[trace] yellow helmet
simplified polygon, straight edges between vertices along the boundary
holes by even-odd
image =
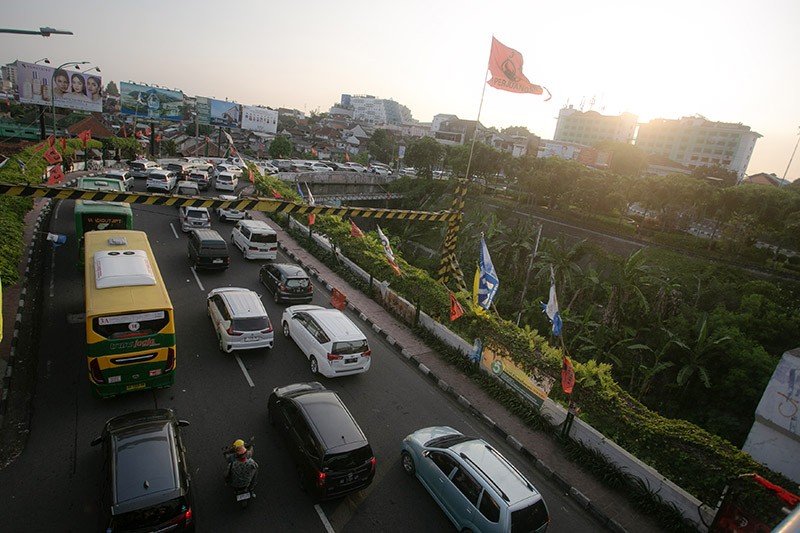
[[[232,448],[235,449],[239,447],[243,447],[245,443],[244,442],[242,439],[238,439],[234,441],[233,444]]]

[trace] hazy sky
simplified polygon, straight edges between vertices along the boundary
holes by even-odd
[[[142,82],[180,90],[188,95],[214,97],[243,103],[324,112],[345,93],[374,95],[407,105],[416,120],[429,122],[436,113],[454,114],[464,119],[477,119],[492,37],[524,54],[524,74],[534,83],[546,86],[554,96],[547,102],[540,96],[506,93],[487,86],[479,120],[488,127],[524,126],[544,139],[553,138],[558,110],[568,103],[609,114],[631,111],[642,121],[700,114],[712,121],[742,123],[761,134],[747,173],[770,172],[783,176],[798,137],[800,122],[800,0],[676,0],[659,3],[639,0],[479,1],[408,0],[401,2],[353,0],[348,2],[237,0],[224,1],[86,0],[75,2],[40,0],[6,2],[0,21],[2,28],[33,29],[46,26],[73,31],[75,35],[47,37],[0,34],[0,62],[33,61],[48,56],[53,67],[67,61],[88,61],[102,69],[103,80]],[[786,175],[791,181],[800,177],[800,153]]]

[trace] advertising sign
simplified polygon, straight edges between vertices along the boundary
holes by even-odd
[[[273,134],[277,133],[278,111],[267,109],[262,107],[252,106],[243,106],[241,125],[242,129],[264,133],[268,133]]]
[[[484,347],[481,358],[481,365],[483,369],[497,377],[511,388],[540,408],[548,396],[554,382],[552,377],[541,374],[528,375],[526,371],[519,367],[509,358],[495,354],[491,349]]]
[[[182,120],[183,92],[125,82],[119,82],[121,113],[158,120]]]
[[[202,97],[196,97],[196,107],[198,115],[198,120],[200,124],[209,124],[215,126],[234,128],[240,128],[241,124],[242,106],[234,102],[224,101]]]
[[[50,106],[86,111],[102,112],[102,79],[99,74],[88,75],[75,70],[57,69],[44,65],[26,63],[17,61],[17,70],[18,91],[20,103]]]

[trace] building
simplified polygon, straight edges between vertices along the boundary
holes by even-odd
[[[588,146],[592,146],[601,141],[611,141],[630,144],[634,141],[638,117],[630,113],[624,113],[618,116],[603,115],[595,111],[580,112],[571,105],[560,109],[553,141],[572,143]]]
[[[764,172],[743,177],[740,181],[740,184],[747,184],[774,187],[781,187],[790,183],[788,180],[784,180],[773,173],[762,173]]]
[[[352,110],[352,120],[366,122],[372,124],[387,124],[398,125],[413,122],[413,118],[410,109],[390,99],[380,99],[370,95],[356,95],[342,94],[340,103],[333,107],[339,115],[344,110]]]
[[[487,129],[477,121],[460,119],[456,115],[442,114],[437,114],[433,119],[431,126],[431,134],[439,143],[449,145],[463,145],[471,140],[477,129],[477,141],[488,141],[486,134]]]
[[[756,141],[761,135],[751,130],[749,126],[734,123],[712,122],[698,115],[693,117],[684,117],[680,119],[657,119],[639,125],[635,145],[645,152],[662,156],[693,169],[702,166],[720,166],[735,172],[740,180],[744,177],[754,149]]]

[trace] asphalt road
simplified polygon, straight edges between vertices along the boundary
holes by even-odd
[[[246,261],[236,249],[231,250],[232,265],[226,272],[193,274],[186,259],[186,237],[180,232],[176,207],[134,206],[134,227],[147,232],[175,308],[178,352],[177,381],[171,389],[133,393],[106,400],[95,399],[90,392],[84,355],[83,308],[83,273],[76,269],[77,245],[74,238],[73,202],[62,200],[53,213],[50,231],[70,236],[66,245],[48,251],[37,384],[30,435],[23,454],[0,473],[3,531],[100,531],[98,507],[102,488],[100,448],[89,446],[108,418],[137,409],[169,407],[192,425],[184,429],[194,488],[197,531],[451,531],[454,527],[416,479],[405,476],[399,463],[400,442],[405,435],[427,425],[448,425],[491,442],[516,464],[543,493],[552,517],[551,531],[599,531],[596,522],[479,422],[413,369],[379,337],[361,323],[373,350],[373,365],[367,374],[335,379],[311,376],[307,361],[291,340],[285,339],[278,328],[283,307],[274,303],[256,277],[260,262]],[[365,432],[377,457],[377,474],[370,488],[349,497],[317,505],[301,490],[286,446],[267,422],[266,400],[273,387],[314,379],[337,391]],[[275,348],[222,354],[218,349],[215,335],[205,311],[206,292],[219,286],[243,286],[260,292],[276,331]],[[261,466],[256,500],[247,510],[240,510],[222,480],[223,460],[220,451],[236,438],[255,439],[255,458]],[[212,227],[228,238],[232,224],[220,222],[212,216]],[[326,306],[330,295],[317,286],[314,303]],[[144,180],[137,180],[136,189],[144,189]]]

